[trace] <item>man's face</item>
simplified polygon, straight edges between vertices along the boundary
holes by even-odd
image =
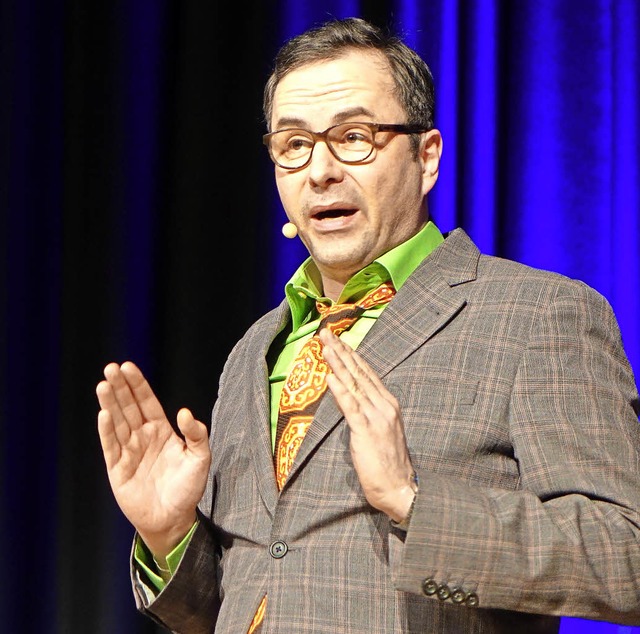
[[[353,274],[387,251],[414,235],[428,221],[424,196],[435,185],[441,148],[440,134],[435,130],[422,135],[419,157],[412,150],[409,136],[378,132],[375,159],[359,164],[344,164],[333,156],[324,142],[316,142],[311,161],[306,167],[295,170],[275,169],[277,187],[287,216],[298,227],[298,233],[322,274],[325,285],[329,279],[344,284]],[[285,75],[275,90],[271,130],[295,127],[317,132],[346,121],[364,121],[389,124],[407,123],[406,115],[394,93],[393,81],[386,61],[380,54],[354,50],[335,60],[306,65]]]

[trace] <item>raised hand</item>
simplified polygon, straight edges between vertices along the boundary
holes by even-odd
[[[359,355],[326,328],[319,333],[323,346],[323,355],[333,373],[327,376],[327,382],[350,429],[350,449],[353,463],[365,495],[370,504],[399,522],[406,517],[415,494],[412,485],[413,469],[408,450],[398,401],[384,386],[380,379]]]
[[[96,390],[101,410],[98,415],[98,429],[111,486],[117,503],[155,556],[163,557],[175,547],[191,528],[196,518],[196,506],[204,491],[211,458],[206,426],[195,419],[188,409],[181,409],[177,416],[178,427],[184,436],[184,440],[173,430],[158,400],[140,370],[130,361],[120,365],[113,363],[107,365],[104,371],[105,380],[99,383]]]

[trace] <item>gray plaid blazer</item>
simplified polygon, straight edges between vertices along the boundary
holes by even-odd
[[[381,315],[358,349],[401,403],[409,449],[421,482],[409,531],[402,532],[366,503],[350,458],[348,429],[330,393],[326,395],[304,440],[283,491],[277,492],[270,445],[267,352],[276,335],[290,326],[286,302],[256,322],[231,352],[221,377],[210,433],[213,460],[207,489],[199,507],[201,521],[174,577],[158,596],[153,596],[142,573],[133,566],[132,577],[138,608],[174,632],[245,634],[262,596],[269,593],[262,633],[443,634],[557,632],[561,615],[640,625],[640,433],[637,391],[612,310],[604,298],[581,282],[480,253],[464,232],[458,228],[420,265]]]

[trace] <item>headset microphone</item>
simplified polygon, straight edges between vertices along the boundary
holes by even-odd
[[[296,225],[290,222],[288,222],[283,225],[282,230],[283,235],[287,238],[292,239],[296,237],[298,232]]]

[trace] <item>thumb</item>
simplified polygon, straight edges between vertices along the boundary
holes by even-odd
[[[195,419],[191,411],[187,408],[181,408],[177,415],[177,424],[179,429],[183,435],[188,449],[197,455],[203,456],[209,453],[207,428],[203,423]]]

